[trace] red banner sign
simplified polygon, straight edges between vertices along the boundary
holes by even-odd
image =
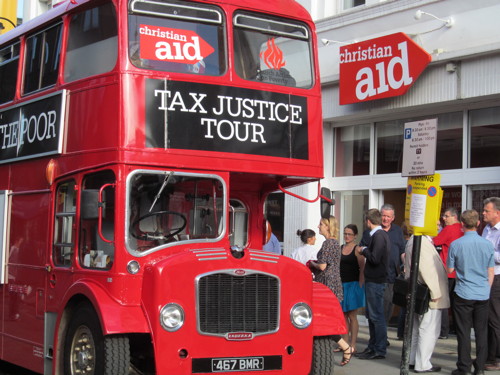
[[[202,60],[215,51],[214,48],[193,31],[176,29],[147,25],[140,25],[139,29],[140,39],[140,57],[144,59],[173,62],[187,64],[194,64]]]
[[[404,33],[398,33],[340,47],[340,104],[348,104],[397,96],[405,94],[430,62],[432,57]]]

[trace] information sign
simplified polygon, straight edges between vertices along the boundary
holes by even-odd
[[[430,176],[408,177],[405,217],[406,220],[412,228],[414,234],[422,235],[437,236],[437,223],[440,217],[443,192],[440,186],[440,174],[435,174]]]
[[[436,145],[437,133],[437,119],[430,119],[426,120],[405,123],[404,130],[404,140],[403,155],[402,176],[405,177],[431,175],[435,172]]]

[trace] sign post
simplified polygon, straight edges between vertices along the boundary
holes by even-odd
[[[437,119],[430,119],[405,124],[402,175],[408,177],[405,218],[413,230],[413,245],[409,283],[409,291],[407,297],[407,306],[400,374],[408,375],[411,346],[411,333],[413,329],[413,324],[415,300],[415,294],[418,277],[422,235],[437,236],[437,223],[440,215],[443,192],[440,186],[440,175],[435,173],[435,161],[437,130]]]

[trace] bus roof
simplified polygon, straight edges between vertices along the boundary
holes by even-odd
[[[260,11],[264,10],[268,13],[273,13],[292,18],[301,19],[310,19],[310,16],[306,9],[294,0],[222,0],[206,1],[202,0],[198,2],[221,4],[227,4],[256,11]],[[34,30],[45,25],[45,24],[62,15],[70,10],[88,3],[92,3],[96,0],[66,0],[59,3],[48,11],[26,22],[4,34],[0,35],[0,46],[5,43],[22,35],[30,30]],[[113,0],[114,3],[119,2],[128,1],[126,0]]]

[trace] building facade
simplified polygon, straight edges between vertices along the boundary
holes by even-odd
[[[325,177],[321,184],[335,191],[336,202],[334,212],[342,227],[352,222],[363,228],[363,211],[389,202],[396,207],[396,223],[401,224],[404,220],[407,178],[401,176],[403,153],[403,131],[405,123],[429,119],[438,119],[435,172],[441,174],[441,186],[444,190],[443,207],[454,206],[460,212],[471,207],[481,212],[483,199],[490,196],[500,196],[500,35],[496,15],[500,14],[500,3],[496,0],[443,0],[333,1],[300,1],[316,19],[323,91]],[[343,77],[339,68],[342,46],[400,33],[404,33],[432,57],[430,63],[405,94],[389,98],[364,101],[342,105],[339,85]],[[294,232],[307,227],[316,229],[319,218],[319,208],[299,202],[295,198],[285,197],[284,250],[286,255],[300,244]],[[317,188],[311,185],[296,190],[307,196],[313,196]]]

